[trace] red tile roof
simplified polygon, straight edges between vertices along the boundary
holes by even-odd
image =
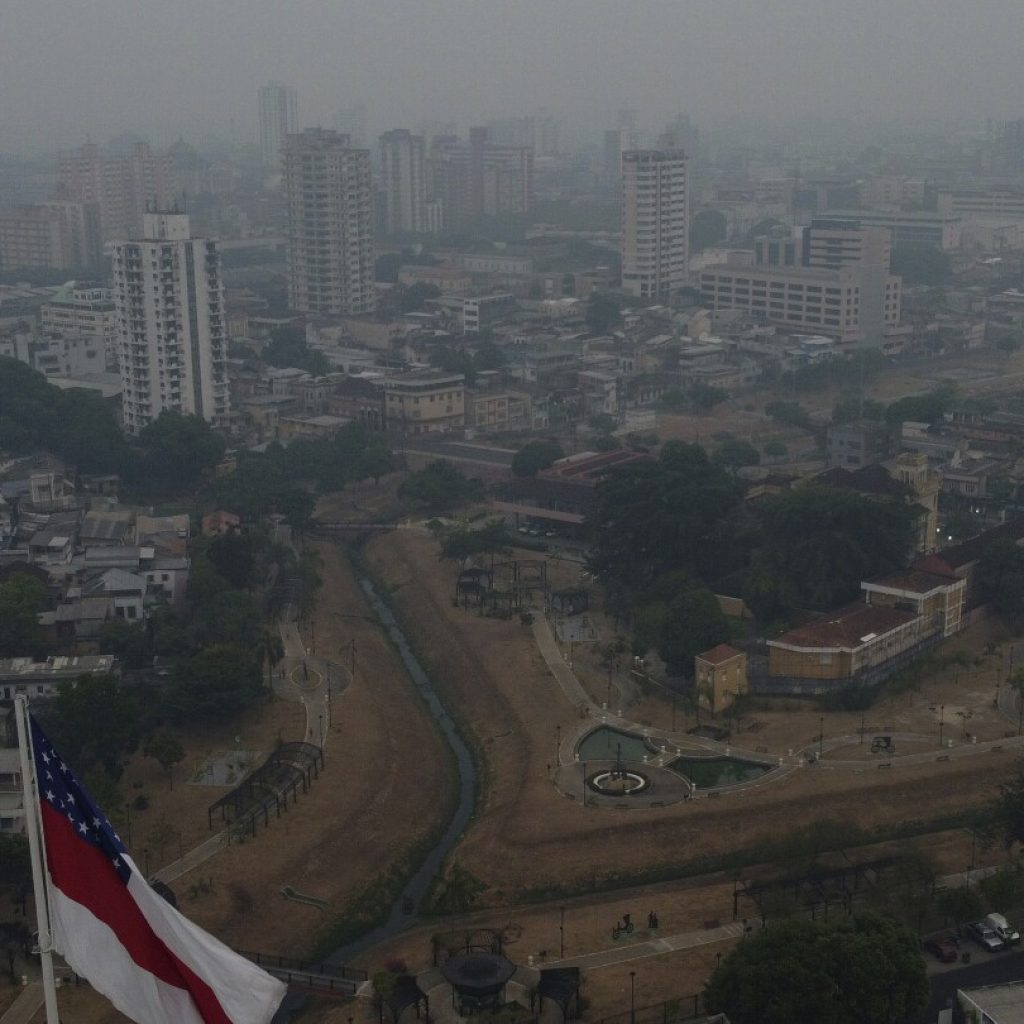
[[[743,653],[728,644],[722,643],[707,651],[696,655],[700,660],[715,665],[721,664]]]
[[[959,581],[951,571],[943,571],[933,564],[926,569],[919,564],[910,568],[865,581],[866,583],[922,595],[941,587]]]
[[[857,649],[866,643],[865,637],[883,635],[917,618],[914,613],[883,606],[871,605],[858,602],[836,611],[829,613],[807,624],[794,628],[773,641],[768,642],[769,646],[776,644],[798,648],[821,649]]]

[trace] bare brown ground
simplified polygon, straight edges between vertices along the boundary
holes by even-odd
[[[338,617],[371,615],[342,550],[328,542],[315,546],[322,557],[323,586],[316,614],[317,650],[324,656],[337,652],[355,636],[358,648],[356,682],[333,702],[334,720],[326,746],[326,770],[280,821],[272,820],[269,829],[258,828],[255,840],[228,848],[173,884],[183,913],[234,947],[300,957],[307,954],[321,929],[342,912],[347,899],[398,860],[418,837],[431,829],[439,815],[439,796],[450,783],[450,770],[430,718],[379,627],[370,620]],[[66,1019],[96,1024],[114,1024],[123,1020],[102,998],[82,988],[65,996],[74,1010]],[[323,912],[282,899],[279,889],[286,884],[330,903]],[[263,714],[273,726],[265,735],[276,738],[276,725],[269,715],[280,710],[301,724],[301,705],[275,701]],[[205,805],[222,790],[175,785],[174,795],[197,788],[202,794],[202,832],[205,837]],[[214,892],[189,899],[188,890],[202,879],[211,880]],[[156,795],[161,781],[156,765],[145,792]],[[147,815],[159,814],[163,803],[156,801]],[[243,748],[253,733],[242,731]],[[303,725],[298,724],[291,734],[298,739]],[[144,762],[136,770],[150,771]]]
[[[374,539],[370,559],[392,589],[394,602],[437,682],[471,724],[488,762],[488,788],[478,817],[458,849],[457,860],[489,884],[488,901],[496,905],[511,902],[518,890],[585,879],[747,846],[787,829],[828,817],[868,827],[949,813],[992,796],[995,780],[1008,771],[1016,756],[1008,753],[863,775],[823,768],[803,770],[774,785],[712,801],[698,801],[669,808],[618,812],[571,804],[555,791],[547,772],[555,756],[555,729],[577,725],[574,713],[542,663],[530,636],[517,621],[487,619],[451,606],[451,567],[439,565],[432,539],[402,533]],[[803,714],[793,730],[803,743],[817,737],[819,716]]]

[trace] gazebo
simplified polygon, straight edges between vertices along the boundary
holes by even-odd
[[[501,953],[468,951],[450,956],[440,967],[444,979],[452,986],[452,1004],[463,1017],[483,1009],[498,1008],[504,1001],[504,987],[516,971],[516,965]]]

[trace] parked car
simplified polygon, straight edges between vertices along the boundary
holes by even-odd
[[[959,949],[950,935],[932,937],[925,944],[925,949],[932,954],[942,963],[951,963],[959,961]]]
[[[1007,946],[1019,944],[1021,940],[1020,932],[1009,923],[1003,914],[991,913],[985,918],[985,922],[991,927]]]
[[[967,932],[982,948],[990,952],[998,951],[1004,948],[1004,941],[995,930],[986,921],[982,920],[967,925]]]

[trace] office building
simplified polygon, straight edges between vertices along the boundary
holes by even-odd
[[[136,434],[165,411],[193,414],[215,424],[223,424],[229,413],[227,370],[227,336],[219,255],[215,241],[192,236],[188,214],[151,212],[144,215],[142,235],[136,240],[116,242],[113,248],[114,298],[118,321],[124,428]]]
[[[404,434],[440,433],[463,429],[465,424],[465,387],[463,375],[429,371],[419,371],[385,379],[382,384],[385,398],[384,415],[386,429],[400,430]]]
[[[842,345],[865,344],[885,348],[885,339],[899,324],[901,313],[901,279],[889,273],[887,238],[879,231],[854,229],[846,234],[833,227],[813,228],[792,237],[756,239],[753,260],[750,254],[732,254],[726,264],[707,266],[700,274],[701,301],[713,310],[740,309],[756,319],[801,331],[835,338]]]
[[[280,173],[283,147],[287,136],[299,131],[296,90],[278,82],[271,82],[261,87],[258,92],[259,110],[259,136],[261,160],[264,167],[272,174]]]
[[[831,210],[813,217],[810,224],[814,228],[828,228],[842,230],[857,230],[862,228],[879,227],[888,229],[891,234],[891,243],[894,248],[921,246],[932,247],[947,251],[959,248],[961,244],[961,218],[952,214],[929,211]]]
[[[104,365],[99,369],[117,370],[119,361],[119,336],[116,310],[111,289],[100,283],[70,281],[48,302],[40,308],[40,323],[43,334],[66,338],[83,338],[104,356]]]
[[[425,148],[423,138],[403,129],[390,131],[380,137],[380,166],[381,170],[380,189],[382,200],[382,226],[385,234],[418,233],[426,231],[427,217],[426,211],[427,193]]]
[[[174,201],[174,179],[171,159],[165,154],[153,153],[146,143],[137,143],[128,154],[103,154],[95,144],[87,144],[74,151],[60,154],[58,165],[58,191],[61,198],[83,204],[98,203],[99,232],[102,241],[139,237],[143,229],[143,218],[149,204],[155,203],[159,208],[169,208]]]
[[[0,210],[0,271],[36,268],[67,270],[98,266],[102,256],[98,204],[90,202],[51,201],[40,204]]]
[[[622,154],[622,288],[629,294],[643,299],[665,297],[686,285],[688,266],[688,240],[689,218],[687,159],[682,150],[633,150]]]
[[[289,137],[285,146],[285,189],[288,217],[288,269],[289,305],[295,311],[337,315],[356,315],[372,312],[375,306],[373,189],[369,150],[351,148],[348,137],[317,127]]]
[[[621,179],[621,168],[623,152],[642,149],[642,137],[639,132],[631,128],[618,127],[604,132],[604,177],[606,185],[617,188]]]

